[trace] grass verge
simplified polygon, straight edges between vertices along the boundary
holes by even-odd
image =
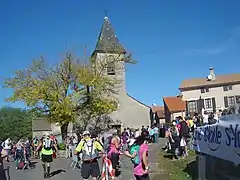
[[[163,151],[162,150],[159,154],[158,158],[159,166],[159,170],[163,172],[164,170],[164,174],[168,174],[168,179],[171,180],[196,180],[197,178],[197,170],[196,155],[194,151],[189,151],[189,156],[185,159],[181,159],[173,161],[171,158],[171,155]]]

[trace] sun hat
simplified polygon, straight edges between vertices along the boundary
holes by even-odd
[[[46,133],[42,136],[47,137],[51,136],[50,135],[49,133]]]
[[[90,132],[88,131],[84,131],[83,134],[83,136],[88,135],[90,135]]]

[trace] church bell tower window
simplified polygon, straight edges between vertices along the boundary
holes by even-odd
[[[109,56],[107,62],[107,75],[115,75],[116,73],[116,68],[114,60],[114,57],[113,56]]]

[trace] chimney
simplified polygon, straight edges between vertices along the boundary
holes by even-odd
[[[214,81],[216,78],[214,71],[214,68],[212,67],[209,68],[211,78],[213,78],[210,80]]]
[[[181,91],[177,97],[181,100],[183,101],[183,95]]]

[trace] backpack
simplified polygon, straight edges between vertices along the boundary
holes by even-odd
[[[50,139],[44,139],[43,142],[43,148],[46,150],[51,150],[52,149],[53,141]]]
[[[139,149],[140,151],[140,146],[135,144],[133,144],[129,149],[130,154],[133,154],[135,151],[137,153],[136,157],[132,159],[131,160],[134,165],[134,166],[139,165],[141,161],[140,156]]]
[[[105,151],[108,152],[110,151],[110,147],[111,143],[113,137],[111,136],[107,137],[104,141],[104,145],[103,146]]]
[[[33,144],[37,145],[35,144],[38,144],[38,139],[36,138],[34,138],[33,143]]]
[[[82,159],[85,160],[92,160],[98,158],[98,153],[97,153],[95,148],[94,150],[94,144],[95,140],[93,139],[89,140],[82,140],[84,141],[83,144],[81,152],[82,154]]]

